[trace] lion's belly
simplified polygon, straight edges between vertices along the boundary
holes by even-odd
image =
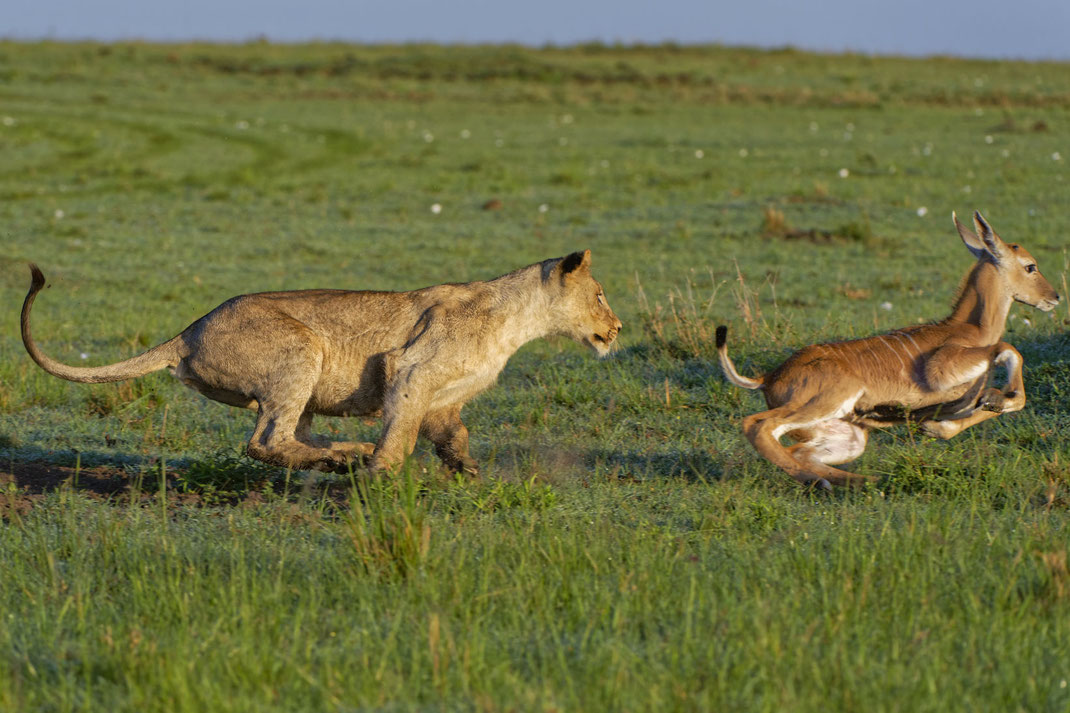
[[[485,363],[459,377],[448,380],[436,389],[431,398],[430,409],[437,409],[464,403],[495,384],[498,376],[505,363]]]
[[[384,386],[381,374],[374,374],[362,379],[349,379],[339,375],[327,375],[317,383],[307,407],[309,411],[320,415],[333,416],[377,416],[381,411],[383,403]]]

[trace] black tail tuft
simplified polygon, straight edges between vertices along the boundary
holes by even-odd
[[[45,277],[36,264],[30,263],[31,277],[31,286],[30,291],[35,293],[41,290],[45,284]]]
[[[728,327],[724,325],[716,327],[715,340],[716,346],[718,349],[722,348],[726,344]]]

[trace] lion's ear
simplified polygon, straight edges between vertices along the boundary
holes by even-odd
[[[579,270],[589,270],[591,259],[591,253],[589,249],[581,252],[573,252],[561,260],[560,267],[562,275],[567,275]]]

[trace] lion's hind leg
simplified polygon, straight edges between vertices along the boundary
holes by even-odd
[[[267,401],[261,401],[257,422],[247,448],[247,454],[251,457],[266,463],[297,470],[316,470],[334,472],[347,472],[351,456],[343,451],[315,446],[300,440],[296,437],[296,428],[301,415],[300,411]]]
[[[366,442],[334,441],[322,436],[316,435],[311,432],[311,426],[313,419],[313,414],[306,410],[301,416],[295,430],[295,437],[302,443],[318,448],[322,448],[345,453],[352,460],[361,460],[369,456],[374,452],[375,444]]]
[[[249,456],[267,463],[294,469],[345,472],[350,468],[351,454],[344,451],[312,444],[309,430],[311,418],[306,416],[306,408],[320,375],[322,356],[317,339],[308,329],[292,320],[279,319],[274,325],[276,350],[271,364],[257,364],[257,372],[266,376],[253,394],[258,405],[258,418],[246,451]]]

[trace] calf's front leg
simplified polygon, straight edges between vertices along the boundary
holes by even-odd
[[[1001,342],[996,345],[996,355],[993,359],[993,364],[1005,366],[1008,373],[1007,384],[1001,389],[987,389],[978,400],[978,410],[965,418],[943,421],[927,421],[920,426],[925,434],[944,439],[951,438],[972,426],[1004,413],[1009,413],[1021,410],[1026,402],[1022,369],[1023,359],[1015,347],[1005,342]]]

